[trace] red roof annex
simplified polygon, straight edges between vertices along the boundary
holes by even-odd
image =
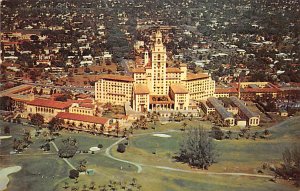
[[[90,122],[88,123],[102,124],[104,125],[109,120],[108,118],[92,116],[77,114],[65,112],[61,112],[57,114],[56,117],[61,119],[65,119],[77,121]]]
[[[29,102],[28,105],[31,105],[43,107],[47,107],[57,109],[66,109],[70,107],[72,103],[68,102],[64,102],[51,100],[47,99],[36,99],[34,100]]]

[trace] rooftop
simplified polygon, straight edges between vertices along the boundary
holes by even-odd
[[[147,86],[145,85],[144,85],[139,84],[135,86],[134,89],[134,93],[137,94],[149,94],[150,92]]]
[[[238,90],[235,88],[216,88],[215,91],[215,93],[238,93]]]
[[[133,82],[135,80],[130,76],[115,75],[113,74],[104,74],[106,75],[102,75],[101,78],[102,79],[117,81],[129,82]]]
[[[187,80],[186,78],[187,81],[191,80],[202,79],[210,77],[207,75],[209,74],[200,73],[196,74],[188,73],[187,76]]]
[[[249,110],[245,105],[243,101],[238,99],[237,97],[233,96],[231,96],[230,99],[236,107],[238,107],[241,111],[247,118],[258,117],[259,117],[259,115]]]
[[[182,73],[182,72],[179,68],[171,67],[170,68],[166,68],[166,73]]]
[[[23,91],[31,89],[33,87],[30,85],[21,85],[19,86],[18,86],[5,90],[1,92],[0,93],[1,96],[8,96],[12,94],[16,94]]]
[[[135,68],[131,71],[134,73],[145,73],[145,71],[146,73],[145,68]]]
[[[171,84],[170,86],[172,90],[175,94],[187,94],[188,92],[188,91],[183,85],[179,84]]]
[[[65,102],[57,101],[46,99],[35,99],[32,101],[28,102],[28,105],[32,105],[36,106],[47,107],[57,109],[66,109],[70,107],[72,103],[70,102]]]
[[[220,100],[216,99],[218,98],[213,97],[209,97],[208,100],[216,110],[221,116],[224,119],[229,118],[233,118],[233,117],[232,113],[228,112],[224,106],[220,104]]]
[[[61,112],[59,113],[58,113],[56,117],[63,119],[73,120],[77,121],[90,122],[88,123],[103,124],[103,125],[110,119],[102,117],[90,116],[78,114],[71,113],[65,112]]]

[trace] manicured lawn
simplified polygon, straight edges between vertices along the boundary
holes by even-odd
[[[55,141],[55,142],[58,147],[61,145],[62,145],[62,140],[65,139],[70,138],[68,137],[74,138],[77,140],[79,148],[79,150],[89,150],[91,146],[92,147],[97,147],[99,143],[103,145],[102,151],[118,139],[111,137],[99,136],[99,135],[97,136],[82,132],[78,133],[73,132],[61,131],[61,136],[58,137]]]
[[[103,147],[100,152],[93,154],[77,154],[69,160],[76,168],[80,160],[87,159],[87,169],[92,169],[96,172],[93,176],[85,175],[80,175],[79,182],[75,185],[74,181],[68,178],[70,167],[60,158],[56,154],[54,149],[51,145],[50,155],[45,154],[38,148],[44,141],[43,137],[35,138],[30,148],[22,153],[23,155],[10,155],[0,158],[1,164],[10,165],[18,165],[22,166],[22,170],[10,176],[11,181],[8,186],[8,190],[21,191],[50,190],[63,191],[64,182],[68,182],[70,186],[69,191],[72,186],[77,186],[81,189],[85,183],[88,187],[91,181],[95,181],[97,186],[107,184],[111,180],[124,181],[129,182],[133,177],[137,178],[137,182],[142,185],[142,190],[151,190],[163,191],[176,190],[180,191],[189,190],[213,191],[218,190],[238,190],[249,191],[256,190],[260,191],[279,190],[297,190],[296,188],[283,182],[275,183],[271,182],[268,178],[254,178],[238,176],[220,175],[210,175],[173,171],[154,168],[153,166],[164,166],[182,169],[191,170],[190,166],[175,161],[173,158],[178,151],[180,142],[184,134],[182,131],[164,132],[172,137],[168,138],[156,137],[151,134],[154,130],[137,130],[129,140],[129,145],[125,153],[121,154],[116,151],[116,146],[112,148],[111,152],[113,156],[123,159],[143,164],[141,173],[137,173],[137,167],[125,163],[116,161],[105,156],[105,149],[119,139],[111,137],[96,136],[85,133],[75,133],[62,131],[60,136],[54,141],[58,146],[62,144],[62,140],[69,137],[76,138],[79,144],[79,150],[87,150],[91,147],[102,143]],[[292,119],[274,127],[270,128],[272,135],[269,140],[256,139],[256,141],[243,139],[237,140],[231,140],[213,141],[219,154],[218,163],[212,165],[208,171],[215,172],[237,172],[256,173],[258,168],[265,162],[279,162],[281,159],[281,152],[287,146],[294,143],[299,142],[299,124],[300,117]],[[155,131],[166,131],[170,129],[175,129],[179,130],[182,126],[182,123],[168,123],[164,125],[158,124]],[[0,147],[1,154],[11,152],[11,144],[13,139],[4,142]],[[13,128],[12,132],[13,136],[21,136],[25,127],[15,124],[11,124]],[[187,120],[188,126],[196,126],[203,123],[195,120],[191,121]],[[203,126],[209,130],[211,126],[210,122],[205,122]],[[0,126],[4,125],[0,121]]]

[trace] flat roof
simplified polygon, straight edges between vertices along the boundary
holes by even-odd
[[[170,87],[175,94],[187,94],[188,92],[188,91],[183,85],[179,84],[171,84]]]
[[[106,74],[101,76],[100,75],[100,79],[110,80],[115,81],[132,82],[135,80],[130,76],[115,75],[113,74]]]
[[[150,92],[147,86],[145,85],[139,84],[135,86],[134,89],[134,93],[137,94],[149,94]]]
[[[146,73],[145,68],[135,68],[131,71],[134,73]]]
[[[188,73],[187,76],[187,80],[186,78],[187,81],[201,79],[208,78],[209,77],[208,74],[200,73],[196,74]]]
[[[170,68],[166,68],[166,73],[182,73],[182,72],[179,68],[171,67]]]

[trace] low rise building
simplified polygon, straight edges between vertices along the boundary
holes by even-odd
[[[90,116],[72,113],[66,112],[61,112],[56,115],[57,118],[64,120],[65,125],[67,125],[67,128],[84,131],[97,133],[106,132],[112,130],[109,125],[109,123],[110,119],[108,118],[94,116]]]
[[[260,116],[257,114],[248,109],[243,101],[238,99],[238,98],[233,96],[229,98],[235,106],[239,109],[239,111],[238,113],[241,118],[245,118],[247,121],[247,125],[250,126],[258,126],[260,122]]]

